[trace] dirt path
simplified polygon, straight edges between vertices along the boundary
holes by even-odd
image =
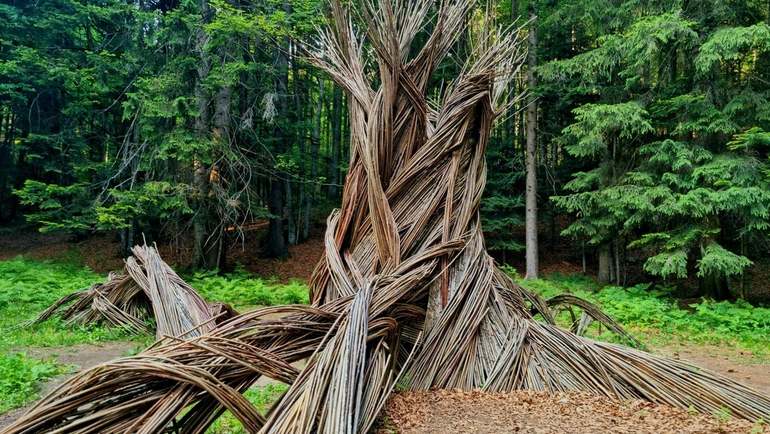
[[[66,365],[74,365],[78,367],[82,370],[113,359],[127,355],[137,348],[138,343],[130,341],[116,341],[97,344],[80,344],[67,347],[37,348],[32,348],[23,350],[28,356],[41,359],[54,358],[60,363]]]
[[[655,353],[689,362],[695,365],[724,375],[749,386],[766,395],[770,396],[770,361],[760,361],[745,353],[732,349],[714,346],[686,344],[687,345],[676,345],[655,349]]]
[[[116,342],[108,342],[97,345],[81,344],[68,347],[42,348],[32,348],[23,350],[28,356],[43,359],[55,358],[60,363],[64,365],[75,365],[72,373],[59,376],[43,384],[39,395],[44,396],[53,390],[79,370],[86,369],[119,357],[125,356],[137,348],[137,343],[129,341],[118,341]],[[0,415],[0,429],[8,425],[23,414],[28,407],[22,407]]]

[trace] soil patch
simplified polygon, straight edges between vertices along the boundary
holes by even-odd
[[[309,281],[315,267],[324,252],[324,244],[323,239],[320,234],[300,244],[289,246],[289,257],[285,259],[274,259],[262,257],[258,251],[236,247],[230,251],[230,262],[240,264],[248,271],[267,278],[274,278],[283,283],[293,280]]]
[[[6,260],[20,255],[37,260],[54,260],[81,263],[97,273],[105,273],[122,269],[124,264],[116,234],[98,234],[77,242],[65,234],[45,234],[37,232],[19,230],[18,232],[0,231],[0,260]],[[266,278],[274,278],[283,283],[294,279],[308,281],[316,264],[324,251],[323,233],[319,228],[309,239],[300,244],[289,247],[289,256],[284,259],[274,259],[262,257],[260,243],[264,234],[263,230],[248,231],[245,235],[245,239],[229,246],[227,254],[227,267],[233,268],[238,264],[248,271]],[[192,256],[192,244],[181,239],[173,242],[158,243],[158,249],[163,259],[177,271],[189,267]]]
[[[0,234],[0,260],[6,260],[20,255],[37,260],[51,260],[78,263],[87,266],[92,270],[98,273],[102,273],[122,269],[123,261],[119,253],[119,245],[114,235],[102,234],[95,235],[80,241],[74,241],[69,235],[58,233],[43,233],[21,230],[16,233],[4,232]]]
[[[137,343],[131,342],[117,341],[119,342],[109,342],[97,345],[82,344],[65,347],[39,348],[31,348],[18,350],[24,352],[29,356],[40,359],[55,359],[60,363],[66,365],[72,365],[76,367],[71,373],[56,377],[42,384],[39,396],[45,396],[77,372],[117,358],[125,356],[137,347]],[[0,415],[0,430],[24,414],[29,406],[12,410]]]
[[[551,394],[543,392],[521,391],[506,393],[489,393],[477,391],[431,391],[427,392],[405,392],[396,394],[388,401],[377,432],[383,434],[396,432],[401,434],[424,433],[531,433],[535,434],[568,433],[586,434],[601,433],[729,433],[770,432],[765,426],[738,419],[697,414],[662,405],[657,405],[642,401],[619,401],[578,392]]]
[[[114,359],[128,355],[131,351],[135,350],[138,344],[130,341],[116,341],[97,344],[79,344],[66,347],[53,347],[31,348],[19,350],[25,352],[28,356],[40,359],[49,359],[54,358],[60,363],[66,365],[73,365],[82,370]]]
[[[705,369],[719,373],[747,385],[764,394],[770,396],[770,362],[757,360],[752,354],[731,349],[709,345],[691,345],[684,344],[655,349],[654,352],[665,356],[683,360]]]

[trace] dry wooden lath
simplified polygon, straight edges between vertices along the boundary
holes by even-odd
[[[168,336],[183,338],[195,337],[212,330],[216,325],[234,314],[232,309],[221,303],[207,304],[199,294],[173,271],[161,258],[155,246],[134,246],[131,257],[126,260],[125,269],[122,274],[110,273],[106,282],[65,296],[41,313],[33,322],[42,322],[56,315],[70,323],[85,324],[103,322],[137,333],[148,333],[154,324],[157,339]]]
[[[523,61],[522,28],[500,33],[471,13],[475,8],[471,0],[364,0],[354,15],[335,0],[331,1],[329,26],[321,31],[311,56],[348,94],[351,156],[340,210],[329,215],[323,255],[311,280],[311,305],[264,308],[235,317],[190,340],[166,338],[144,352],[87,370],[65,383],[4,432],[11,433],[67,432],[88,433],[201,433],[227,409],[252,433],[366,433],[397,381],[413,389],[454,388],[500,391],[519,389],[554,391],[579,390],[617,398],[637,398],[707,412],[728,408],[735,417],[770,420],[770,399],[723,376],[624,346],[593,341],[556,326],[548,302],[511,281],[486,253],[478,211],[486,175],[484,154],[493,123],[516,97],[507,92]],[[430,78],[463,33],[475,47],[458,77],[444,88],[438,100],[428,100]],[[261,414],[241,395],[263,375],[291,385],[267,414]],[[610,326],[612,321],[584,303],[582,308]],[[552,305],[583,303],[568,297],[550,301]],[[308,359],[302,370],[291,364]]]

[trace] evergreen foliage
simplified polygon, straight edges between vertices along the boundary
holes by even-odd
[[[326,76],[305,63],[302,44],[325,19],[323,0],[197,1],[50,0],[39,4],[0,0],[0,90],[0,223],[16,223],[22,216],[42,231],[65,231],[82,237],[97,231],[118,231],[125,249],[144,233],[148,239],[192,238],[197,249],[194,266],[215,269],[226,261],[207,258],[238,239],[242,227],[267,218],[272,228],[265,244],[270,254],[286,255],[286,245],[304,240],[338,199],[346,168],[346,100]],[[503,26],[522,16],[537,15],[537,87],[528,90],[523,76],[510,85],[510,94],[529,93],[495,129],[486,155],[489,181],[481,206],[488,247],[506,262],[523,250],[525,111],[528,102],[537,97],[537,153],[540,229],[551,248],[571,239],[573,255],[583,254],[589,267],[598,261],[600,277],[619,283],[655,279],[697,282],[701,292],[716,296],[745,295],[749,274],[767,261],[770,224],[770,6],[752,0],[695,2],[678,0],[607,2],[592,0],[529,1],[523,2],[493,1],[489,10]],[[431,84],[435,96],[459,70],[473,48],[460,45]]]
[[[567,117],[555,142],[581,165],[563,185],[564,193],[552,197],[554,203],[576,219],[563,232],[609,253],[616,260],[603,263],[618,283],[625,272],[623,262],[632,253],[643,258],[643,271],[665,279],[699,278],[701,291],[722,298],[729,289],[741,296],[745,283],[741,278],[757,258],[767,257],[766,242],[770,201],[768,147],[768,61],[768,7],[741,1],[730,7],[703,8],[689,2],[630,3],[608,6],[610,11],[586,9],[584,13],[617,16],[619,21],[582,20],[576,33],[580,38],[564,58],[557,54],[539,70],[548,92],[562,92],[573,100],[572,116]],[[557,15],[577,6],[568,2],[555,8]]]

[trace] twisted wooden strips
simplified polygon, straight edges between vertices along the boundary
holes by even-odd
[[[126,260],[126,272],[142,289],[148,298],[156,324],[156,334],[159,338],[163,336],[175,336],[180,337],[197,336],[213,329],[215,325],[209,306],[197,292],[185,282],[163,261],[155,248],[147,246],[135,246],[132,250],[132,256]]]
[[[365,18],[380,72],[380,87],[364,105],[369,111],[356,119],[357,155],[352,160],[341,213],[329,220],[326,255],[315,271],[313,281],[313,300],[320,302],[342,296],[338,288],[350,288],[388,273],[387,260],[408,258],[441,242],[456,241],[464,245],[458,255],[441,257],[439,281],[432,280],[424,330],[426,337],[408,373],[414,388],[446,387],[511,389],[522,388],[557,390],[575,388],[618,397],[635,397],[708,411],[713,407],[700,396],[710,396],[745,417],[768,417],[767,398],[714,374],[706,374],[708,394],[686,393],[687,384],[695,379],[678,377],[679,362],[667,362],[649,355],[645,360],[661,370],[651,370],[649,379],[630,377],[626,371],[636,369],[637,351],[614,348],[615,358],[605,357],[609,347],[533,321],[532,315],[539,312],[549,324],[555,322],[549,305],[573,304],[625,337],[629,337],[616,323],[590,304],[569,295],[548,302],[522,289],[499,272],[485,250],[477,211],[485,182],[484,152],[492,122],[516,98],[506,94],[507,80],[517,71],[524,53],[515,36],[491,39],[499,42],[481,45],[445,94],[442,104],[434,111],[428,110],[423,95],[432,68],[445,52],[443,28],[460,16],[466,2],[456,2],[456,9],[439,11],[438,23],[425,48],[414,60],[405,59],[396,41],[409,40],[411,23],[398,26],[391,8],[409,9],[397,2],[382,1],[376,13],[370,3]],[[746,392],[739,398],[722,384]],[[665,393],[652,393],[652,389],[665,389]]]
[[[210,306],[163,261],[155,248],[147,245],[132,247],[132,256],[126,260],[125,273],[120,275],[110,274],[106,283],[95,285],[88,289],[70,294],[60,299],[40,314],[32,323],[40,322],[57,315],[71,323],[85,324],[105,320],[109,323],[136,333],[144,333],[149,331],[148,322],[151,317],[156,323],[156,335],[159,339],[164,336],[189,337],[197,336],[215,328],[215,320],[222,320],[232,315],[234,311],[225,306]]]
[[[253,433],[264,424],[264,419],[240,394],[262,375],[286,382],[294,381],[299,373],[290,363],[312,354],[340,313],[333,313],[335,305],[324,311],[306,306],[286,306],[255,311],[223,324],[211,333],[188,340],[166,338],[139,355],[114,361],[87,370],[66,382],[41,401],[24,416],[4,431],[33,433],[55,431],[89,433],[112,432],[160,432],[173,421],[183,409],[194,404],[181,420],[182,432],[196,432],[211,423],[224,407],[229,410]]]
[[[709,412],[722,405],[744,418],[770,417],[770,401],[751,390],[721,376],[621,346],[595,342],[533,319],[534,312],[553,322],[548,303],[509,280],[485,251],[478,209],[486,175],[484,153],[493,121],[510,101],[502,101],[507,82],[520,66],[523,52],[517,33],[488,39],[494,43],[479,44],[459,77],[448,87],[438,108],[429,108],[425,96],[430,76],[464,27],[472,2],[463,0],[442,2],[427,43],[410,61],[408,51],[417,29],[429,20],[427,1],[381,0],[362,11],[374,49],[379,74],[377,91],[373,91],[362,51],[362,37],[356,33],[347,10],[333,0],[331,26],[321,34],[317,62],[349,93],[351,129],[351,158],[340,212],[331,214],[325,239],[326,253],[316,268],[311,284],[313,307],[267,308],[233,318],[201,336],[187,341],[167,338],[132,360],[151,365],[138,370],[122,370],[120,361],[94,374],[84,373],[64,384],[6,432],[160,432],[170,427],[182,433],[201,433],[227,408],[252,432],[366,432],[403,369],[413,388],[443,387],[556,390],[578,389],[619,398],[636,397]],[[266,416],[259,415],[231,393],[244,391],[263,375],[293,384]],[[310,356],[307,366],[299,372],[290,364]],[[82,420],[99,421],[96,428]]]
[[[287,426],[315,431],[316,412],[307,412],[308,398],[324,409],[332,401],[337,387],[330,387],[330,378],[338,385],[353,374],[358,384],[345,401],[348,408],[353,405],[360,416],[356,421],[342,421],[350,413],[328,410],[328,430],[335,430],[342,424],[355,430],[371,425],[395,381],[399,324],[417,321],[424,311],[403,305],[437,265],[437,257],[456,249],[458,245],[447,245],[432,250],[401,265],[391,276],[375,280],[371,289],[353,296],[340,298],[321,307],[287,306],[262,309],[239,316],[218,326],[215,330],[193,339],[165,338],[138,356],[121,359],[88,370],[69,380],[42,400],[27,414],[4,431],[9,433],[68,432],[88,433],[109,432],[159,432],[172,425],[178,425],[180,432],[203,432],[225,408],[231,411],[250,432],[286,432]],[[260,415],[237,394],[244,391],[262,375],[294,385],[287,396],[266,418]],[[302,373],[290,364],[316,353]],[[321,389],[329,391],[328,400],[319,395]],[[368,322],[361,312],[368,312]]]

